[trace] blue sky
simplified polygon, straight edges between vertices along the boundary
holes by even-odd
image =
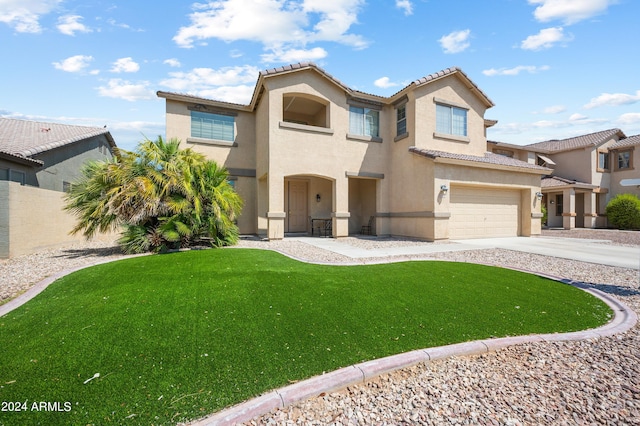
[[[563,138],[618,127],[628,135],[640,134],[640,25],[640,2],[633,0],[271,0],[172,1],[152,4],[140,1],[0,0],[0,50],[3,60],[0,83],[0,117],[108,127],[120,147],[132,150],[141,139],[165,134],[164,100],[156,97],[157,90],[185,93],[231,102],[248,103],[260,70],[297,62],[312,61],[353,89],[384,96],[391,95],[415,79],[457,65],[497,104],[485,114],[499,123],[488,131],[488,139],[518,144]]]

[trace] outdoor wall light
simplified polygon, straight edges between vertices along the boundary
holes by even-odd
[[[321,201],[321,196],[318,192],[318,194],[316,194],[316,201],[319,202]]]
[[[535,194],[537,199],[540,200],[542,199],[543,195],[541,192],[536,192],[536,194]]]
[[[440,189],[445,195],[448,192],[449,188],[448,189],[447,185],[441,185]]]

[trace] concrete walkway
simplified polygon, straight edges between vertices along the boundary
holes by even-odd
[[[615,245],[611,245],[605,240],[545,237],[517,237],[458,240],[447,243],[427,243],[411,246],[368,249],[359,248],[337,239],[329,238],[295,237],[293,239],[323,249],[356,259],[396,256],[427,255],[432,253],[457,251],[490,249],[497,248],[568,259],[611,266],[635,269],[640,269],[640,248]]]

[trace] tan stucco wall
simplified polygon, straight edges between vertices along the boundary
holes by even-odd
[[[0,181],[0,258],[12,257],[36,252],[45,249],[61,247],[86,240],[81,234],[73,236],[68,234],[76,223],[75,217],[64,211],[64,193],[56,191],[20,185],[14,182]],[[93,240],[106,241],[115,241],[119,235],[113,234],[98,234]]]
[[[256,176],[244,176],[256,173],[256,166],[255,119],[254,114],[236,110],[235,125],[235,137],[234,146],[230,147],[228,143],[222,142],[196,140],[191,137],[191,116],[188,104],[167,99],[166,103],[167,137],[180,139],[182,148],[190,148],[203,154],[229,170],[231,176],[235,181],[235,188],[244,201],[242,213],[237,221],[239,229],[242,234],[251,234],[256,233],[256,213],[257,209],[256,200]],[[215,112],[222,109],[214,107],[209,107],[208,112]],[[241,171],[244,175],[234,176],[234,170]]]
[[[415,99],[415,114],[414,121],[416,138],[414,143],[417,148],[480,156],[485,154],[487,146],[485,132],[484,114],[487,108],[476,95],[472,93],[458,77],[452,75],[447,77],[417,88],[414,93]],[[435,99],[445,100],[456,106],[468,108],[467,121],[467,137],[465,142],[454,137],[436,136],[436,104]],[[417,121],[415,117],[421,117]]]
[[[640,189],[636,186],[624,186],[620,185],[620,181],[624,179],[640,179],[640,146],[636,145],[633,149],[633,153],[632,162],[633,168],[626,170],[613,170],[611,174],[611,178],[610,198],[613,198],[615,195],[627,193],[634,194],[640,198]]]

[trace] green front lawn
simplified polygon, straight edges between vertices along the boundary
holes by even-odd
[[[273,252],[247,249],[227,249],[185,252],[128,259],[82,270],[58,280],[32,301],[0,319],[0,402],[26,402],[27,412],[0,411],[0,424],[170,424],[197,418],[288,383],[356,363],[416,349],[491,337],[581,330],[605,324],[613,314],[603,302],[571,286],[516,271],[472,264],[441,262],[415,262],[362,266],[323,266],[301,263]],[[32,411],[33,403],[58,402],[59,411]]]

